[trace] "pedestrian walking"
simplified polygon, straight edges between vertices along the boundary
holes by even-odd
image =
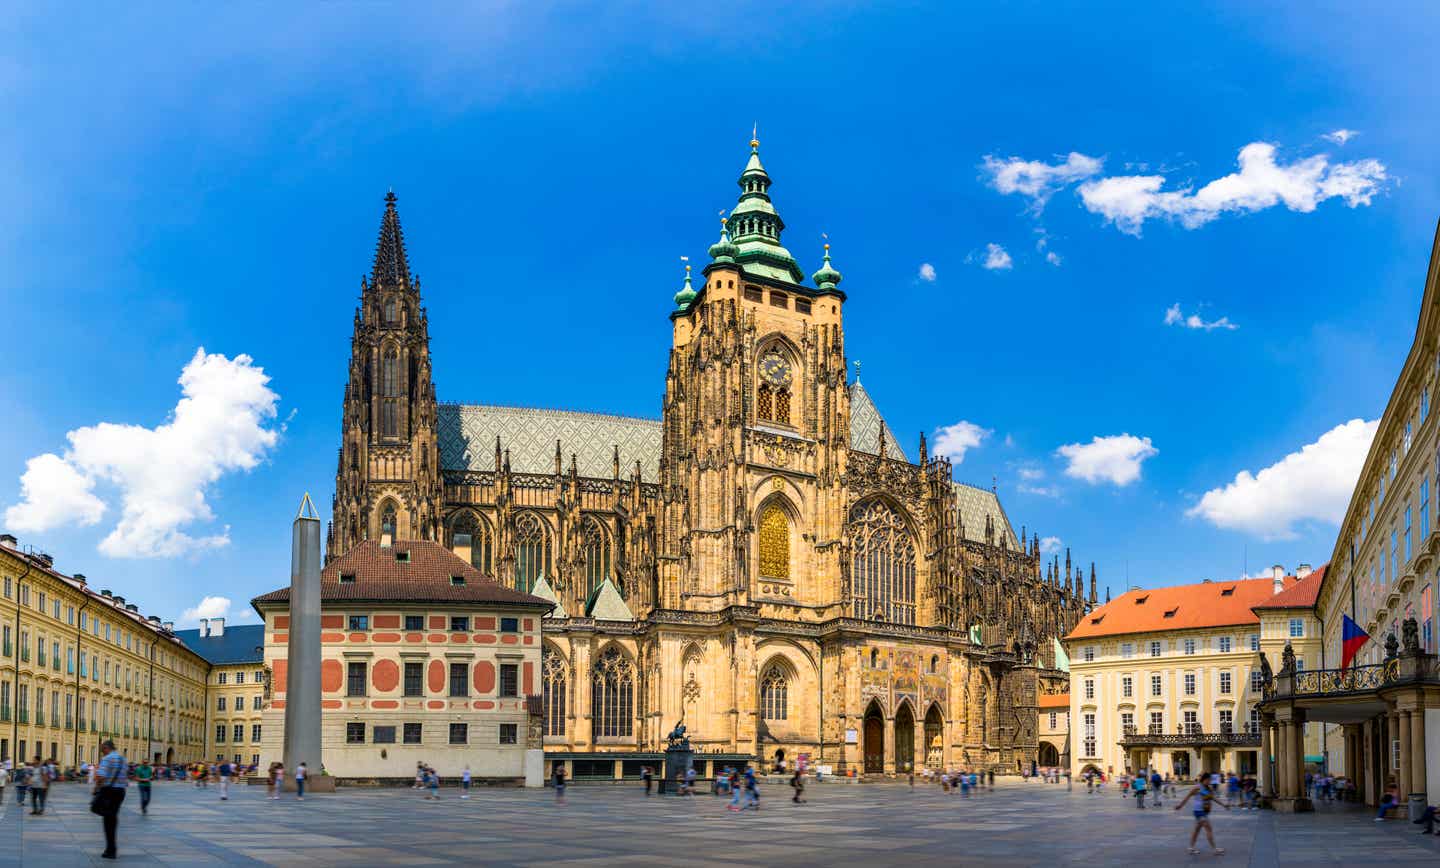
[[[427,799],[432,800],[439,800],[438,790],[439,788],[439,778],[438,774],[433,767],[427,767],[426,771],[427,777]]]
[[[102,758],[96,770],[91,810],[102,817],[106,848],[101,854],[102,858],[117,859],[117,848],[118,816],[125,797],[129,774],[128,764],[111,740],[105,739],[100,746]]]
[[[1163,779],[1158,771],[1152,771],[1148,783],[1154,807],[1162,807],[1162,798]]]
[[[1179,812],[1192,797],[1196,798],[1196,804],[1193,809],[1195,824],[1191,835],[1188,852],[1192,855],[1198,855],[1199,851],[1195,846],[1202,828],[1215,855],[1222,855],[1225,851],[1216,845],[1212,827],[1209,818],[1212,802],[1219,802],[1229,810],[1229,803],[1219,800],[1217,788],[1210,783],[1208,777],[1202,776],[1200,781],[1175,808]]]
[[[462,773],[461,781],[462,793],[460,799],[468,799],[472,780],[470,767],[466,765]]]
[[[152,783],[154,779],[154,771],[148,760],[142,758],[141,762],[133,769],[139,794],[142,815],[148,814],[148,808],[152,795]]]
[[[642,766],[642,776],[645,797],[650,797],[652,793],[653,774],[650,765]]]
[[[790,784],[794,792],[792,799],[792,803],[799,804],[803,804],[807,801],[803,797],[805,784],[801,770],[797,768],[791,780]]]
[[[297,766],[295,773],[295,778],[297,790],[297,801],[304,800],[304,792],[308,771],[306,763],[302,761]]]
[[[30,815],[43,815],[48,791],[53,775],[53,767],[45,760],[38,756],[34,759],[34,766],[30,786],[30,793],[32,801]]]
[[[1133,778],[1131,786],[1138,809],[1144,809],[1147,784],[1146,774],[1142,771]]]
[[[556,793],[556,805],[565,805],[566,772],[562,762],[557,761],[552,764],[552,771],[553,783]]]
[[[745,806],[758,811],[759,807],[759,801],[758,782],[753,768],[747,766],[744,773],[745,795],[746,799]]]
[[[17,805],[23,808],[27,798],[32,776],[32,769],[24,760],[20,760],[16,775]]]
[[[743,787],[740,781],[738,772],[731,770],[729,776],[729,786],[732,797],[727,809],[733,812],[737,812],[742,810],[742,799]]]
[[[228,795],[231,778],[234,772],[234,768],[229,761],[222,761],[218,768],[220,800],[228,800]]]

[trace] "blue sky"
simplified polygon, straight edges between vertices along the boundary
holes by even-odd
[[[998,488],[1012,519],[1096,562],[1102,586],[1157,585],[1325,560],[1369,431],[1362,422],[1378,418],[1412,336],[1438,208],[1435,14],[1421,4],[1312,4],[1302,16],[1238,3],[1154,12],[1150,4],[733,4],[705,7],[495,5],[443,17],[400,5],[200,6],[97,7],[87,18],[32,5],[0,24],[0,99],[13,128],[0,142],[0,303],[8,327],[0,351],[0,507],[17,536],[157,614],[176,618],[208,595],[243,601],[288,580],[288,526],[303,491],[329,506],[353,303],[371,258],[385,190],[396,189],[413,267],[423,279],[440,398],[658,415],[680,256],[700,260],[734,198],[752,122],[757,124],[788,246],[811,272],[825,231],[846,279],[848,356],[910,452],[921,430],[965,448],[956,478]],[[207,418],[204,400],[177,411],[184,369],[199,392],[218,381],[239,421]],[[43,456],[83,492],[22,494],[28,460]],[[127,462],[114,454],[123,435],[154,459]],[[1255,172],[1222,182],[1248,144]],[[185,439],[217,430],[226,448]]]

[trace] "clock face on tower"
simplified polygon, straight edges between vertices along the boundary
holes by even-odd
[[[772,351],[760,358],[759,368],[762,378],[771,385],[777,387],[786,387],[792,382],[793,372],[789,361],[780,353]]]

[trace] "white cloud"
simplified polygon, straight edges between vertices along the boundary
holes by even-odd
[[[1103,158],[1091,157],[1072,151],[1062,163],[1050,164],[1039,161],[1028,161],[1018,157],[998,158],[992,155],[985,156],[982,167],[989,176],[991,186],[1002,194],[1018,194],[1030,199],[1032,210],[1039,212],[1055,192],[1071,184],[1098,174],[1103,166]]]
[[[1041,554],[1050,554],[1057,553],[1063,548],[1063,543],[1060,538],[1053,536],[1041,538],[1040,545]]]
[[[182,627],[193,627],[202,619],[224,618],[233,621],[246,621],[256,618],[254,611],[248,608],[232,611],[233,601],[227,597],[215,595],[206,595],[193,607],[186,609],[181,615],[178,622]]]
[[[1266,540],[1297,538],[1296,523],[1312,521],[1336,525],[1342,520],[1379,422],[1356,418],[1333,428],[1314,441],[1255,474],[1242,469],[1228,485],[1207,491],[1186,515],[1202,518],[1218,527],[1242,531]]]
[[[918,275],[919,279],[928,282],[934,282],[936,279],[936,268],[930,263],[927,262],[920,265]]]
[[[1023,480],[1028,481],[1032,481],[1044,478],[1045,474],[1044,470],[1037,467],[1022,466],[1016,469],[1018,476]]]
[[[1317,204],[1331,198],[1341,198],[1352,208],[1368,204],[1389,178],[1384,165],[1373,159],[1331,164],[1327,155],[1318,155],[1284,165],[1276,162],[1276,145],[1256,141],[1241,148],[1238,157],[1240,171],[1218,178],[1193,191],[1188,187],[1172,191],[1162,190],[1166,179],[1161,175],[1112,176],[1082,183],[1078,190],[1086,208],[1114,223],[1121,231],[1138,236],[1145,221],[1160,218],[1176,220],[1187,229],[1197,228],[1228,212],[1251,213],[1283,204],[1292,211],[1307,213],[1315,210]]]
[[[993,431],[962,420],[955,424],[937,429],[934,434],[934,454],[949,457],[956,464],[963,462],[966,452],[970,449],[978,447]]]
[[[1064,474],[1092,483],[1108,482],[1123,487],[1141,478],[1141,462],[1159,453],[1148,437],[1137,437],[1125,433],[1120,435],[1095,436],[1089,444],[1078,443],[1063,445],[1057,449],[1057,454],[1069,461]]]
[[[62,457],[47,453],[31,460],[21,481],[22,501],[6,510],[5,522],[17,530],[42,531],[68,524],[91,525],[100,519],[107,505],[92,491],[97,482],[109,483],[118,491],[121,507],[119,522],[99,544],[100,552],[112,557],[170,557],[227,545],[228,528],[218,535],[191,537],[181,529],[194,522],[213,520],[214,515],[206,499],[206,489],[228,472],[253,469],[276,444],[279,433],[265,425],[275,418],[278,395],[266,386],[270,378],[246,356],[207,355],[201,347],[183,369],[179,380],[183,395],[165,423],[154,428],[104,422],[68,432],[69,447]]]
[[[1047,262],[1053,266],[1059,267],[1062,263],[1062,259],[1058,254],[1053,251],[1048,251],[1045,256]]]
[[[1016,486],[1016,490],[1021,493],[1050,498],[1058,498],[1062,495],[1059,487],[1055,485],[1038,485],[1022,482]]]
[[[1209,321],[1203,319],[1197,314],[1183,315],[1178,302],[1166,310],[1164,318],[1164,325],[1178,325],[1184,328],[1210,331],[1215,329],[1234,330],[1238,328],[1237,324],[1231,322],[1225,317]]]
[[[986,249],[986,254],[983,263],[983,267],[988,270],[1009,270],[1014,266],[1011,256],[1001,245],[994,243],[988,243]]]
[[[1359,134],[1357,131],[1341,128],[1320,137],[1338,145],[1344,146],[1350,140]]]

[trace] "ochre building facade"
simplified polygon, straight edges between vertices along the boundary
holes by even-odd
[[[372,273],[363,279],[354,332],[327,557],[337,558],[369,539],[432,540],[464,554],[479,571],[557,604],[545,623],[541,683],[546,751],[573,760],[658,751],[679,720],[700,753],[753,755],[765,763],[805,755],[815,764],[868,773],[894,773],[927,764],[1019,770],[1037,759],[1037,697],[1068,692],[1068,675],[1056,665],[1057,642],[1095,601],[1094,566],[1087,599],[1080,569],[1041,557],[1038,536],[1017,535],[993,491],[956,483],[948,457],[929,454],[923,434],[910,457],[846,364],[843,290],[828,251],[809,282],[780,239],[784,226],[769,195],[771,181],[753,141],[740,192],[697,282],[688,275],[675,301],[659,419],[438,402],[432,380],[427,314],[410,268],[393,195],[387,201]]]

